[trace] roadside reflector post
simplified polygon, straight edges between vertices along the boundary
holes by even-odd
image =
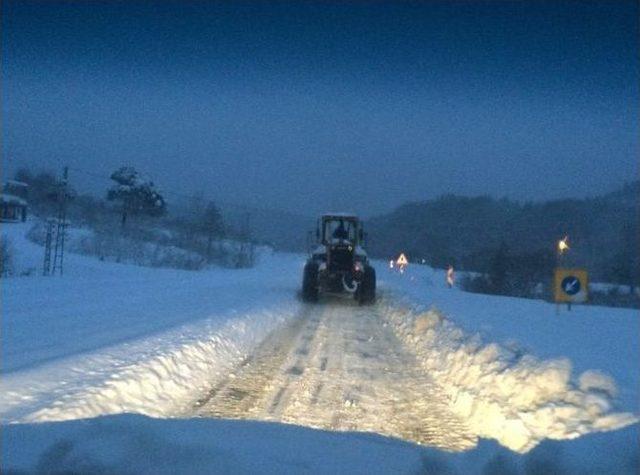
[[[453,266],[449,265],[448,268],[446,275],[446,281],[447,285],[449,288],[453,288],[455,280],[454,270]]]

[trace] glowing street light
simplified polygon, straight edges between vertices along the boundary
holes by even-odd
[[[559,255],[563,254],[570,249],[569,245],[568,244],[568,236],[565,236],[564,238],[558,241],[557,247]]]

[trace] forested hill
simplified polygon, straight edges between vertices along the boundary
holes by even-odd
[[[433,200],[406,204],[387,214],[367,220],[370,237],[369,249],[372,256],[388,258],[404,250],[412,260],[424,259],[433,266],[444,267],[450,263],[471,270],[484,271],[491,257],[501,245],[505,244],[510,252],[520,254],[553,253],[556,241],[568,234],[571,248],[566,264],[588,266],[597,278],[605,278],[622,265],[637,266],[638,244],[638,219],[640,208],[640,181],[635,181],[614,192],[594,198],[521,203],[505,199],[495,199],[487,196],[469,197],[446,195]]]

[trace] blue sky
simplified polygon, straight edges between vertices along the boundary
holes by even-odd
[[[638,175],[638,2],[591,2],[292,2],[3,2],[2,8],[3,74],[3,167],[9,174],[22,164],[57,169],[64,163],[106,177],[114,168],[127,163],[152,176],[161,187],[183,193],[199,191],[219,200],[313,214],[328,209],[351,209],[364,214],[380,213],[406,201],[427,199],[443,193],[484,194],[532,200],[603,193]],[[102,194],[109,183],[81,174],[71,177],[78,188]]]

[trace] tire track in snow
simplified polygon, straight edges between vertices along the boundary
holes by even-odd
[[[378,307],[359,307],[348,302],[329,301],[323,305],[307,306],[305,315],[271,334],[252,356],[250,360],[194,406],[199,416],[264,420],[296,424],[330,430],[375,432],[449,450],[462,450],[476,446],[476,437],[450,409],[448,400],[410,352],[403,345],[383,317]]]
[[[293,346],[299,338],[303,328],[308,322],[311,308],[305,307],[300,315],[270,334],[254,353],[245,359],[235,372],[230,373],[228,377],[213,387],[197,401],[194,406],[197,412],[206,411],[207,415],[217,417],[241,418],[259,404],[260,398],[269,393],[272,389],[273,368],[279,368],[282,364]]]

